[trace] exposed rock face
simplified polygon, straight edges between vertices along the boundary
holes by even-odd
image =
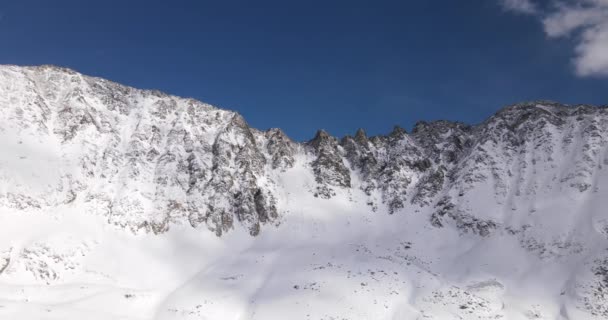
[[[4,67],[0,69],[1,96],[0,103],[4,115],[0,116],[2,132],[43,142],[56,142],[59,147],[60,166],[50,185],[34,190],[27,185],[15,182],[16,190],[0,193],[0,205],[24,209],[50,206],[79,201],[92,211],[105,215],[110,223],[136,230],[143,229],[157,233],[166,231],[172,223],[188,222],[194,226],[204,223],[219,235],[232,228],[236,220],[254,235],[259,232],[260,224],[272,222],[278,215],[268,171],[275,168],[287,168],[293,165],[293,143],[278,131],[266,137],[251,129],[240,115],[233,112],[221,110],[194,100],[177,98],[154,91],[145,91],[126,87],[101,79],[87,77],[66,69],[46,66],[32,68]],[[260,150],[256,135],[268,143],[268,150]],[[1,169],[4,176],[9,174],[6,167]],[[267,167],[267,162],[272,162],[272,168]]]
[[[255,236],[265,224],[273,224],[281,214],[279,176],[297,166],[308,169],[315,178],[312,195],[331,201],[338,190],[362,191],[373,211],[384,206],[390,214],[408,211],[428,211],[429,224],[436,227],[452,226],[461,232],[486,236],[506,225],[507,212],[535,210],[517,207],[517,199],[530,199],[538,195],[587,195],[597,190],[596,173],[607,164],[608,116],[605,108],[581,105],[572,107],[548,102],[523,103],[505,108],[483,123],[473,126],[448,121],[418,122],[410,134],[398,126],[387,136],[368,137],[362,129],[339,140],[321,129],[311,141],[304,143],[293,142],[279,129],[261,131],[251,128],[240,115],[193,100],[127,87],[101,79],[84,76],[71,70],[48,66],[36,67],[0,66],[0,134],[15,138],[15,144],[5,147],[18,149],[28,144],[48,147],[53,159],[59,159],[57,172],[44,172],[47,183],[35,185],[11,171],[11,164],[0,167],[1,177],[10,188],[0,189],[0,206],[22,210],[46,208],[74,203],[81,203],[87,210],[105,216],[110,223],[137,231],[164,232],[174,223],[188,223],[195,227],[205,225],[219,236],[237,226],[242,226]],[[535,177],[541,174],[551,179],[541,181]],[[20,159],[31,164],[37,159]]]
[[[312,169],[316,178],[317,186],[315,196],[327,199],[331,198],[335,193],[332,187],[351,188],[351,182],[350,171],[344,163],[342,155],[336,138],[330,136],[326,131],[319,130],[313,140],[307,143],[309,147],[316,158],[311,164]]]
[[[270,129],[264,133],[264,137],[266,140],[266,148],[272,164],[272,169],[279,169],[283,171],[287,169],[292,168],[295,162],[295,158],[294,157],[297,151],[296,148],[297,148],[296,144],[287,137],[281,129]]]

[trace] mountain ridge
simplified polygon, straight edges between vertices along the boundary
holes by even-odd
[[[502,106],[493,114],[488,117],[484,120],[478,123],[468,123],[457,120],[446,120],[442,119],[432,120],[419,120],[414,123],[412,130],[413,132],[417,124],[422,123],[433,123],[438,122],[455,123],[467,126],[474,127],[480,126],[498,114],[509,110],[523,107],[527,107],[539,105],[544,105],[562,108],[583,108],[587,107],[594,108],[608,108],[608,104],[604,105],[597,105],[584,103],[572,104],[567,104],[552,100],[542,99],[523,101]],[[126,88],[160,94],[176,98],[187,100],[194,100],[206,104],[199,99],[192,97],[179,96],[175,94],[167,93],[161,89],[150,88],[146,89],[137,88],[136,86],[126,85],[114,80],[109,80],[101,76],[93,76],[85,75],[72,68],[51,64],[31,65],[0,64],[1,67],[5,67],[32,69],[48,69],[66,72],[66,73],[77,74],[90,78],[112,83]],[[208,104],[219,109],[239,113],[235,110],[229,109],[222,106],[216,106]],[[277,126],[265,129],[254,129],[256,130],[265,131],[278,129],[283,130]],[[299,143],[304,143],[314,139],[314,136],[308,140],[292,141]],[[395,125],[393,131],[397,127],[403,130],[407,133],[408,131],[399,125]],[[386,134],[378,134],[369,137],[380,136],[385,136],[391,133],[392,131]],[[341,139],[351,134],[346,134],[343,136],[335,136],[336,138]],[[355,132],[362,130],[365,132],[365,128],[358,128]],[[316,131],[328,131],[324,129],[319,129]]]
[[[152,90],[141,90],[61,68],[0,66],[0,159],[0,304],[25,313],[12,288],[17,288],[40,305],[40,312],[71,304],[60,298],[49,306],[26,286],[49,286],[49,290],[61,290],[60,285],[87,283],[67,291],[100,304],[117,303],[125,319],[143,313],[145,319],[232,318],[281,319],[286,309],[297,308],[299,319],[310,313],[319,319],[467,318],[552,319],[599,319],[608,316],[607,287],[608,214],[604,210],[608,196],[608,110],[605,106],[567,105],[544,101],[521,103],[504,108],[478,125],[447,121],[418,122],[409,133],[398,125],[387,135],[368,136],[363,129],[339,138],[320,129],[310,141],[295,142],[279,129],[258,130],[250,127],[239,113]],[[99,300],[85,288],[111,288],[112,295]],[[77,306],[62,318],[83,317]]]
[[[230,161],[234,151],[246,152],[247,156],[241,155],[232,166],[247,167],[258,172],[242,172],[249,178],[231,176],[229,172],[216,175],[218,189],[226,188],[223,174],[229,175],[229,184],[233,184],[235,179],[245,178],[250,185],[259,176],[264,175],[262,168],[268,158],[273,160],[273,169],[286,169],[293,164],[294,151],[299,148],[317,157],[310,162],[317,182],[315,197],[330,198],[335,194],[334,188],[351,188],[350,179],[355,170],[370,171],[371,163],[378,163],[377,157],[384,157],[400,144],[405,144],[397,153],[410,152],[416,155],[410,159],[401,154],[392,155],[399,163],[385,162],[382,168],[375,168],[376,172],[366,172],[366,179],[378,180],[371,175],[382,177],[385,167],[392,167],[385,172],[385,181],[369,181],[365,187],[367,195],[379,186],[383,193],[376,202],[388,203],[390,213],[402,209],[407,201],[400,195],[405,193],[412,179],[426,179],[431,185],[421,186],[421,191],[414,190],[419,196],[410,202],[426,203],[421,194],[426,192],[437,193],[441,187],[431,183],[443,183],[447,168],[457,161],[458,152],[467,153],[480,139],[477,132],[488,132],[488,128],[511,118],[517,122],[506,126],[512,131],[529,118],[533,121],[556,119],[555,112],[566,118],[572,113],[594,110],[601,112],[604,108],[585,105],[569,106],[547,101],[521,103],[505,107],[480,124],[474,125],[442,120],[428,122],[418,121],[410,134],[397,125],[390,134],[367,137],[361,128],[354,136],[334,137],[320,129],[314,138],[305,142],[294,142],[279,129],[258,130],[250,127],[242,116],[233,111],[219,109],[192,99],[168,95],[156,90],[141,90],[125,86],[100,78],[84,76],[70,69],[47,65],[38,67],[2,67],[28,72],[35,91],[39,90],[40,76],[52,83],[51,75],[68,78],[81,84],[75,86],[61,102],[68,107],[55,111],[59,116],[59,121],[45,122],[62,129],[53,128],[53,133],[62,136],[63,144],[79,133],[78,128],[86,128],[90,123],[102,134],[104,130],[117,131],[119,127],[106,129],[90,114],[102,112],[103,102],[93,107],[85,101],[86,97],[79,86],[93,88],[101,83],[107,94],[100,97],[105,100],[110,94],[110,104],[104,108],[116,108],[111,103],[118,104],[119,113],[129,115],[129,102],[123,97],[134,94],[158,99],[155,111],[140,107],[138,116],[147,111],[162,124],[171,113],[171,106],[179,102],[190,104],[188,112],[193,113],[193,105],[203,109],[223,113],[224,120],[220,120],[219,113],[215,113],[216,120],[173,119],[178,122],[183,121],[190,125],[199,125],[195,121],[206,121],[207,126],[212,124],[208,121],[218,121],[223,128],[215,129],[225,133],[235,133],[237,137],[225,137],[221,134],[207,144],[212,144],[211,152],[213,156],[211,168],[221,168],[224,162]],[[236,220],[249,222],[252,235],[259,233],[259,216],[248,216],[249,212],[261,212],[263,222],[269,221],[269,217],[277,217],[274,195],[268,189],[258,188],[253,193],[259,196],[247,195],[245,200],[240,199],[244,190],[234,191],[234,199],[217,199],[221,202],[234,202],[230,205],[219,206],[220,213],[213,213],[217,206],[210,206],[203,218],[192,204],[188,205],[190,223],[194,225],[212,218],[218,235],[232,226],[234,218],[223,211],[228,208],[237,214]],[[186,158],[189,183],[186,193],[190,194],[194,187],[198,168],[193,161],[192,147],[182,146],[190,158]],[[142,221],[138,227],[157,232],[167,229],[170,213],[160,222]],[[171,158],[175,154],[167,149],[164,154],[152,146],[147,152],[147,157],[153,159],[160,157]],[[125,139],[131,139],[131,144],[139,145],[149,132],[143,131]],[[268,142],[276,146],[272,156],[260,151],[259,147]],[[191,139],[191,133],[181,128],[167,133],[183,135],[182,139]],[[167,212],[186,205],[170,198]],[[141,162],[141,153],[125,152],[131,162]],[[74,114],[70,108],[70,99],[82,104]],[[451,149],[444,154],[437,148],[439,144],[451,144]],[[436,133],[457,132],[448,141]],[[244,139],[237,146],[221,139]],[[439,170],[425,177],[425,171],[435,165]],[[158,126],[153,124],[149,128],[154,135],[158,134]],[[116,145],[121,138],[115,136],[112,143]],[[166,143],[175,144],[178,140],[167,140]],[[93,92],[88,97],[100,99]],[[192,141],[184,141],[178,143],[191,145]],[[40,105],[53,105],[47,101]],[[222,147],[222,141],[229,145]],[[166,180],[176,177],[162,177]],[[242,151],[246,145],[250,149]],[[394,179],[395,174],[402,175]]]

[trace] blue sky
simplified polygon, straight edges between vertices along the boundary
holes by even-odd
[[[281,126],[295,140],[308,140],[320,127],[339,137],[364,127],[370,135],[391,132],[394,125],[400,125],[409,130],[416,121],[444,119],[478,123],[505,105],[527,100],[548,99],[568,103],[608,104],[608,58],[608,29],[605,25],[608,0],[572,0],[560,8],[550,1],[513,0],[421,1],[187,1],[183,0],[169,1],[37,1],[0,1],[0,63],[26,65],[53,64],[70,67],[83,73],[103,77],[135,87],[157,89],[178,95],[190,97],[242,113],[252,126],[262,129]]]

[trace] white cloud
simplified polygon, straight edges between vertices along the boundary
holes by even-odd
[[[578,29],[592,26],[601,22],[602,17],[605,13],[595,8],[571,7],[565,7],[563,6],[559,9],[551,13],[543,19],[543,25],[547,34],[552,37],[556,37],[565,36]]]
[[[508,9],[507,2],[513,6],[510,10],[533,15],[541,20],[545,32],[548,36],[553,38],[568,37],[576,43],[574,62],[576,74],[580,76],[608,76],[608,0],[554,0],[549,9],[541,11],[535,3],[529,3],[533,11],[526,11],[526,5],[521,4],[521,10],[515,10],[515,3],[521,2],[526,3],[531,1],[500,0],[504,7]]]
[[[608,76],[608,0],[578,0],[565,3],[560,3],[555,6],[555,9],[546,14],[542,20],[546,34],[551,37],[565,37],[570,36],[577,44],[575,49],[576,55],[574,62],[576,73],[580,76]]]
[[[608,76],[608,22],[603,23],[586,29],[581,36],[581,39],[576,48],[577,56],[575,60],[576,71],[579,76]]]
[[[506,10],[524,14],[533,14],[537,13],[537,8],[535,4],[530,0],[500,0],[501,4]]]

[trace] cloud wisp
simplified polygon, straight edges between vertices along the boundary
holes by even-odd
[[[549,38],[571,38],[575,44],[575,56],[573,60],[576,74],[581,77],[598,76],[608,76],[608,0],[578,0],[560,1],[554,0],[546,9],[541,10],[538,5],[530,0],[500,0],[502,7],[509,11],[525,14],[532,15],[538,18],[542,24],[545,32]]]
[[[517,13],[526,14],[536,14],[538,11],[537,6],[530,0],[500,0],[500,3],[505,10]]]

